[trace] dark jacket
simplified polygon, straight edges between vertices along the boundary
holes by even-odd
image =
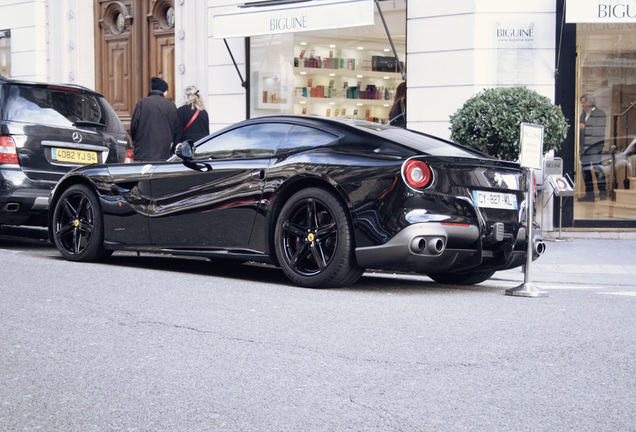
[[[177,109],[173,102],[165,98],[161,90],[152,90],[148,96],[139,100],[135,108],[131,122],[131,137],[133,141],[134,155],[136,161],[164,161],[169,157],[171,146],[177,131]]]
[[[191,140],[195,142],[209,134],[209,117],[206,110],[199,111],[199,113],[196,118],[184,132],[184,129],[196,112],[196,108],[193,109],[190,105],[183,105],[177,109],[177,131],[175,139],[175,144],[188,140]]]
[[[589,117],[585,120],[586,114],[584,111],[581,115],[580,122],[586,125],[582,132],[580,138],[580,153],[582,154],[586,148],[596,143],[605,139],[606,119],[606,115],[604,111],[598,108],[594,108],[591,112]]]

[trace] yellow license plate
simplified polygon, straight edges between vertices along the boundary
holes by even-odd
[[[80,150],[57,148],[52,148],[52,159],[57,161],[64,162],[71,162],[76,163],[87,164],[98,163],[97,152]]]

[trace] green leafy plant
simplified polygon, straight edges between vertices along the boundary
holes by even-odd
[[[555,105],[546,97],[525,87],[502,87],[484,90],[466,101],[463,106],[450,116],[451,126],[451,140],[463,145],[473,148],[495,157],[506,160],[518,160],[520,152],[520,123],[529,123],[544,126],[544,152],[551,150],[559,150],[567,134],[568,124],[560,107]]]

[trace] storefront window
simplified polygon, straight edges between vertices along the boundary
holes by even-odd
[[[576,178],[576,196],[574,208],[574,220],[617,220],[636,219],[636,106],[636,24],[577,24],[578,75],[577,92],[579,131],[576,139],[579,165]]]
[[[0,30],[0,75],[7,77],[11,77],[11,39],[9,30]]]
[[[375,25],[371,26],[255,37],[250,38],[250,78],[251,118],[279,113],[363,119],[386,124],[396,90],[402,78],[379,14],[376,10]],[[406,0],[380,1],[386,23],[398,54],[399,60],[404,67],[406,36]]]

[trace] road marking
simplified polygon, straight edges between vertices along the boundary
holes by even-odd
[[[540,288],[546,289],[565,290],[575,290],[579,289],[584,290],[594,290],[607,289],[607,287],[603,287],[598,285],[589,285],[567,284],[552,284],[534,283]]]
[[[571,284],[539,283],[533,283],[538,289],[547,291],[554,290],[594,290],[599,291],[595,294],[619,295],[626,296],[636,296],[636,291],[618,291],[619,290],[627,288],[632,288],[632,286],[620,286],[612,287],[597,285]],[[493,287],[506,287],[509,285],[500,283],[496,284],[485,282],[484,285],[488,284]],[[618,290],[616,291],[607,291],[607,289],[614,289]]]

